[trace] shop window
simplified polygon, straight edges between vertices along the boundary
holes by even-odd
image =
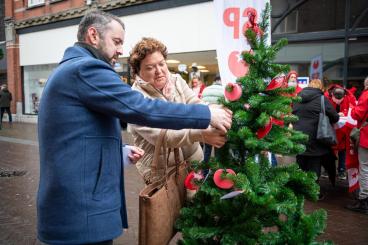
[[[58,65],[55,64],[51,64],[47,65],[24,66],[24,82],[23,86],[24,90],[24,113],[27,114],[34,114],[34,115],[38,113],[39,104],[42,93],[48,77],[51,73],[53,69]]]
[[[28,7],[31,7],[43,4],[45,3],[45,0],[28,0]]]

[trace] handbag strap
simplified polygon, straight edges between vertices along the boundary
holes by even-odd
[[[154,153],[153,158],[151,165],[151,178],[154,176],[158,175],[158,170],[163,168],[162,164],[166,165],[165,166],[165,170],[167,168],[168,160],[166,156],[167,156],[167,141],[165,140],[167,131],[167,129],[162,129],[160,132],[159,136],[156,141]],[[164,157],[163,156],[164,161],[163,164],[160,160],[160,153],[161,149],[163,149],[163,153]]]
[[[160,132],[159,136],[156,141],[154,153],[153,158],[151,165],[151,178],[158,175],[159,173],[157,172],[161,169],[164,169],[164,173],[166,180],[165,182],[167,182],[167,173],[170,153],[172,149],[170,148],[168,152],[167,149],[167,142],[165,139],[167,131],[167,129],[162,129]],[[174,148],[175,168],[176,176],[180,175],[179,174],[180,158],[179,148]],[[163,157],[164,161],[163,164],[160,160],[160,150],[163,149]]]
[[[321,111],[323,114],[327,114],[325,112],[325,108],[324,97],[326,96],[322,95],[321,98]]]
[[[175,176],[177,177],[179,174],[179,167],[180,163],[179,150],[180,149],[176,148],[174,149],[175,165]]]

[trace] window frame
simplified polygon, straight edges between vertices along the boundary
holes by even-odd
[[[278,26],[273,33],[274,34],[287,34],[298,33],[299,12],[298,10],[294,10],[294,11],[284,18],[284,20]],[[287,25],[288,27],[288,22],[291,22],[289,21],[295,22],[295,29],[293,30],[288,30]],[[291,17],[291,15],[293,15],[295,12],[295,16],[296,17],[292,16],[294,18],[293,20]],[[281,30],[282,28],[283,30],[283,31]]]
[[[45,2],[47,1],[43,0],[28,0],[27,3],[27,7],[30,8],[40,6],[45,5]]]

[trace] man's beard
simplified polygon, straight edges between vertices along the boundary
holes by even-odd
[[[97,48],[100,52],[101,54],[110,65],[113,66],[115,65],[115,62],[111,61],[116,57],[108,57],[106,50],[106,46],[104,41],[101,38],[101,41],[98,46]],[[117,60],[116,58],[115,60]]]

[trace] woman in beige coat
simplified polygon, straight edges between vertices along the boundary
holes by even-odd
[[[174,75],[169,72],[166,62],[167,54],[167,50],[166,46],[156,39],[150,38],[144,38],[137,43],[130,53],[129,63],[134,81],[133,89],[141,92],[145,97],[159,99],[172,102],[190,104],[203,103],[188,86],[185,80],[182,79],[180,75]],[[199,161],[203,160],[203,152],[199,142],[207,143],[220,148],[226,141],[224,133],[214,128],[210,127],[204,130],[196,129],[168,130],[165,139],[168,148],[179,148],[181,160],[191,161],[195,160]],[[128,125],[129,132],[131,132],[134,139],[134,144],[145,151],[144,156],[138,161],[136,165],[145,182],[149,183],[155,180],[163,177],[164,170],[159,168],[158,173],[159,175],[152,179],[151,174],[151,165],[155,148],[155,144],[160,133],[161,129],[147,127],[136,125]],[[174,154],[170,154],[168,165],[170,169],[175,166]],[[164,161],[162,154],[159,161]]]

